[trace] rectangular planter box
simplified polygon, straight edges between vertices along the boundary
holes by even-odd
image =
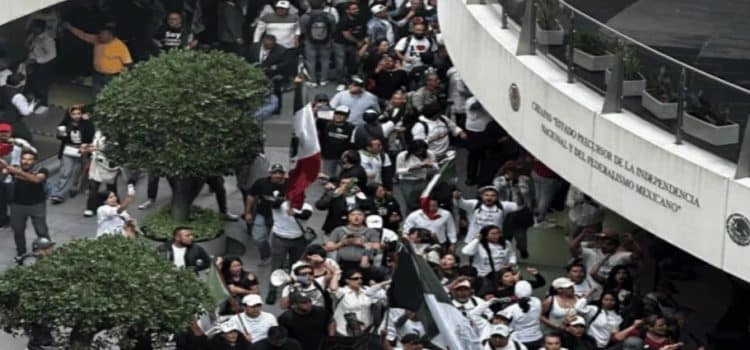
[[[624,97],[637,97],[642,95],[642,91],[646,89],[646,79],[639,73],[641,79],[637,80],[623,80],[622,95]],[[605,85],[609,85],[609,81],[612,74],[611,69],[607,69],[605,72]]]
[[[721,126],[717,126],[692,115],[686,113],[684,116],[683,124],[682,128],[684,132],[709,143],[716,146],[721,146],[735,144],[739,142],[739,125],[735,123]]]
[[[641,102],[643,107],[650,112],[660,120],[669,120],[677,118],[677,113],[678,103],[664,103],[659,100],[648,93],[648,91],[644,89],[642,92],[642,98]]]
[[[536,39],[537,43],[541,45],[552,46],[562,45],[564,43],[565,33],[558,21],[557,25],[559,29],[555,30],[545,30],[541,29],[537,22],[536,27]]]
[[[603,71],[609,68],[614,64],[615,56],[612,54],[607,54],[598,56],[592,55],[588,53],[576,48],[574,49],[573,58],[574,63],[585,69],[589,71]]]

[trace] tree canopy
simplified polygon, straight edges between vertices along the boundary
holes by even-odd
[[[180,50],[174,50],[141,63],[110,82],[96,98],[95,120],[113,146],[105,151],[110,159],[133,168],[150,170],[165,176],[209,176],[224,172],[246,162],[262,149],[262,131],[252,114],[261,105],[270,85],[261,69],[246,62],[238,56],[215,51],[207,52]]]
[[[19,332],[33,325],[41,325],[72,328],[74,334],[93,335],[100,331],[117,328],[127,330],[134,336],[181,332],[187,329],[201,305],[213,305],[209,298],[206,286],[197,279],[192,271],[176,268],[144,242],[119,236],[106,236],[95,240],[89,239],[74,240],[60,247],[52,255],[40,258],[34,265],[26,267],[15,267],[5,271],[0,277],[0,323],[4,328]]]

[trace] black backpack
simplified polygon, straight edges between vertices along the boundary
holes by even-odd
[[[318,11],[310,14],[310,19],[307,30],[308,38],[309,41],[314,44],[325,44],[329,42],[334,29],[328,13],[322,11]]]

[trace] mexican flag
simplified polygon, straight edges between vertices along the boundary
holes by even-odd
[[[404,245],[398,255],[398,263],[392,277],[392,283],[388,292],[389,306],[399,308],[415,310],[418,318],[425,327],[427,338],[435,345],[444,349],[457,350],[478,350],[482,349],[479,337],[471,326],[470,321],[457,310],[453,305],[450,298],[437,277],[425,260],[414,252],[413,248],[409,245]]]
[[[292,208],[300,209],[305,200],[305,191],[308,186],[316,180],[320,171],[321,161],[321,151],[316,130],[314,113],[310,104],[303,106],[302,97],[302,85],[298,83],[295,88],[294,101],[295,112],[292,125],[293,126],[290,150],[290,168],[288,180],[286,197],[290,202]]]

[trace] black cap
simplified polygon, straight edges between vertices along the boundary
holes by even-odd
[[[401,337],[401,343],[404,344],[417,344],[422,342],[422,341],[421,337],[417,334],[413,333],[409,333]]]
[[[279,172],[285,172],[285,169],[283,165],[279,163],[278,163],[271,165],[271,166],[269,170],[270,173]]]
[[[298,304],[312,302],[312,300],[310,296],[304,293],[298,292],[297,292],[290,295],[290,301],[293,305],[297,305]]]
[[[327,94],[323,93],[318,93],[320,94],[316,94],[314,98],[314,102],[319,102],[326,101],[326,102],[330,101],[329,97]]]

